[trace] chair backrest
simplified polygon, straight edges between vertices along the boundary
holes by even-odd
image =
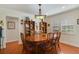
[[[54,37],[54,33],[48,33],[47,38],[49,39],[53,39]]]
[[[27,50],[32,51],[34,47],[34,46],[33,42],[29,41],[24,39],[24,34],[23,33],[19,34],[21,35],[21,39],[23,44],[23,48]]]
[[[55,32],[53,37],[56,42],[59,43],[60,38],[61,34],[61,32]]]
[[[22,42],[24,46],[25,41],[24,36],[24,34],[23,33],[20,33]]]
[[[61,36],[61,32],[56,32],[52,33],[48,33],[48,39],[51,39],[55,44],[55,42],[59,42],[60,36]]]

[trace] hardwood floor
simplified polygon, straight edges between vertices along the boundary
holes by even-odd
[[[0,52],[0,54],[22,54],[22,45],[18,44],[18,42],[10,42],[12,43],[7,43],[7,47],[5,49],[1,49]],[[61,53],[59,54],[79,54],[79,48],[68,45],[61,43],[60,42]],[[28,51],[27,52],[28,54]]]
[[[72,46],[67,44],[62,43],[60,44],[61,52],[61,53],[68,54],[79,54],[79,48],[77,47]]]
[[[8,54],[20,54],[22,49],[22,45],[19,45],[18,42],[10,42],[12,43],[7,43],[6,48],[1,50],[2,55],[3,53]]]

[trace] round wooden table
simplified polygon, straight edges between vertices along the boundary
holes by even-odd
[[[26,36],[25,39],[31,41],[37,41],[35,42],[40,41],[48,40],[47,35],[48,34],[36,34],[34,35]]]
[[[39,53],[40,51],[40,46],[39,48],[40,44],[50,41],[49,40],[47,36],[47,34],[36,34],[34,35],[26,36],[25,39],[26,41],[30,41],[33,45],[34,43],[35,48],[34,46],[34,53]]]

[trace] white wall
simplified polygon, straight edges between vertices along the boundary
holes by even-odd
[[[25,17],[27,17],[32,18],[33,16],[33,15],[25,13],[19,11],[13,10],[8,9],[0,8],[0,19],[4,21],[4,25],[3,26],[4,30],[2,31],[4,31],[3,35],[4,39],[3,48],[7,47],[6,46],[6,41],[7,43],[6,37],[7,39],[6,34],[6,29],[7,31],[6,27],[7,28],[6,20],[6,16],[18,17],[19,18],[18,22],[19,20],[19,27],[18,25],[19,30],[18,34],[19,32],[19,37],[18,35],[19,39],[19,42],[21,42],[20,37],[20,32],[23,32],[23,26],[21,26],[21,22],[20,21],[21,19],[25,19]]]
[[[50,23],[50,29],[48,29],[48,32],[53,32],[53,26],[55,25],[59,25],[60,26],[66,24],[70,24],[74,25],[74,32],[73,30],[72,34],[68,33],[62,33],[61,40],[60,41],[65,43],[68,44],[78,47],[79,47],[79,25],[77,25],[77,19],[79,19],[79,8],[69,11],[61,13],[47,17],[46,21],[49,23]]]
[[[13,24],[15,24],[14,28],[15,26],[15,29],[8,29],[8,26],[6,32],[6,36],[7,42],[18,41],[19,39],[19,30],[18,25],[19,27],[19,22],[17,17],[14,17],[6,16],[6,21],[9,22],[16,22]],[[8,24],[7,23],[7,25],[8,25]]]

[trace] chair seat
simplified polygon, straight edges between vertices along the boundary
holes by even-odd
[[[34,43],[29,41],[26,41],[27,46],[26,49],[29,50],[33,50],[35,47]]]
[[[33,46],[29,46],[29,44],[26,48],[27,50],[31,50],[35,47]]]

